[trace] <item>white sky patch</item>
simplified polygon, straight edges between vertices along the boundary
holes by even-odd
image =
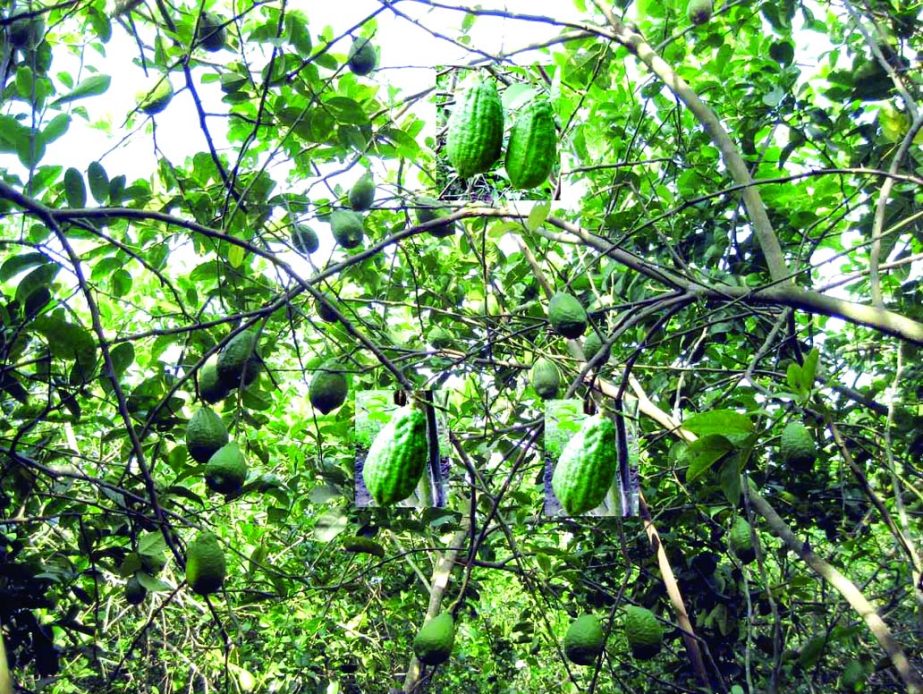
[[[125,119],[136,105],[136,95],[145,79],[138,61],[139,52],[136,40],[115,21],[111,39],[105,46],[105,57],[87,49],[82,57],[87,64],[112,77],[110,88],[104,95],[76,101],[73,106],[86,107],[91,119],[89,123],[74,111],[68,134],[49,146],[41,163],[75,167],[84,172],[91,161],[100,160],[111,174],[125,173],[129,181],[147,177],[156,167],[156,158],[149,132],[150,123],[114,150],[109,150],[124,133]],[[433,87],[435,66],[470,63],[478,56],[386,10],[377,16],[378,27],[374,42],[380,53],[379,67],[372,76],[384,92],[391,86],[408,95]],[[164,112],[155,116],[158,146],[169,160],[179,164],[189,155],[207,149],[190,92],[181,91]],[[559,36],[561,29],[551,24],[478,16],[468,33],[470,46],[494,56]],[[319,45],[318,34],[329,25],[335,37],[381,8],[375,0],[350,0],[338,3],[310,3],[300,0],[290,6],[307,14],[315,48]],[[216,115],[206,120],[218,151],[227,151],[225,107],[218,83],[201,83],[202,74],[214,72],[206,65],[193,69],[197,89],[207,112]],[[415,2],[397,4],[395,9],[436,33],[448,37],[458,37],[465,15],[461,12],[430,8]],[[559,0],[522,0],[518,1],[477,3],[481,8],[580,21],[580,15],[570,3]],[[85,67],[81,73],[80,55],[56,48],[51,73],[69,72],[79,80],[91,74]],[[257,69],[269,61],[269,46],[247,45],[248,57]],[[515,63],[521,65],[548,61],[547,54],[532,52],[516,55]],[[135,25],[147,46],[153,45],[154,31],[150,24],[139,20]],[[226,61],[230,55],[226,50],[212,55],[197,50],[197,59]],[[341,57],[347,53],[351,40],[348,35],[330,49]],[[169,78],[178,92],[186,85],[182,71],[174,70]],[[71,22],[52,29],[57,33],[74,31]],[[133,118],[134,130],[147,118],[138,112]],[[25,174],[13,156],[11,161],[3,163]],[[222,4],[211,9],[230,16],[230,10]],[[59,93],[68,91],[58,82]]]

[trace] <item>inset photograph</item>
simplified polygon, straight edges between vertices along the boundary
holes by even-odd
[[[624,516],[625,498],[619,476],[618,453],[615,423],[606,413],[590,415],[584,413],[584,404],[580,399],[550,400],[546,402],[544,443],[545,447],[545,501],[544,514],[552,516]]]
[[[441,412],[445,397],[440,391],[367,390],[356,393],[355,437],[356,441],[355,481],[355,504],[358,508],[371,506],[409,508],[445,507],[450,460],[448,435]]]
[[[436,84],[438,133],[436,183],[443,193],[438,197],[448,200],[484,201],[491,204],[501,200],[547,201],[560,199],[560,124],[555,109],[550,76],[554,70],[549,66],[493,66],[488,68],[448,67],[437,70]]]

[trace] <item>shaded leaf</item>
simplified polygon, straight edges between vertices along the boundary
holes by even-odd
[[[57,106],[77,100],[88,97],[100,95],[107,91],[111,82],[111,77],[108,75],[93,75],[80,83],[70,92],[52,102],[51,106]]]

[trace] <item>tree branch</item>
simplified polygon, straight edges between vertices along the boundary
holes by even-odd
[[[901,646],[894,638],[889,628],[855,584],[825,560],[815,555],[808,544],[800,542],[782,519],[771,506],[751,485],[747,490],[749,500],[753,507],[766,521],[772,531],[817,574],[841,594],[866,623],[879,643],[891,660],[910,694],[921,694],[923,690],[923,681],[912,668]],[[684,440],[693,441],[697,438],[693,433],[683,429],[666,413],[661,410],[644,395],[639,401],[641,411]],[[643,393],[640,382],[635,389]]]
[[[838,592],[863,619],[881,646],[888,655],[910,694],[918,694],[923,691],[923,681],[912,668],[900,644],[894,639],[888,626],[880,617],[873,606],[850,580],[830,564],[815,554],[808,543],[799,541],[782,519],[763,497],[751,486],[748,491],[750,502],[754,508],[766,521],[772,531],[784,541],[785,545]]]
[[[433,572],[431,583],[432,587],[427,611],[424,620],[432,618],[439,614],[442,600],[448,585],[454,563],[468,532],[468,522],[465,518],[449,542],[449,546],[443,553]],[[405,693],[411,692],[416,688],[422,669],[416,656],[412,656],[404,682],[403,689]]]
[[[789,271],[782,249],[757,189],[752,185],[753,181],[745,162],[715,113],[706,105],[685,81],[653,49],[640,34],[630,29],[615,16],[610,9],[601,8],[610,23],[614,34],[613,38],[638,57],[687,107],[701,124],[717,148],[735,183],[746,186],[741,193],[759,243],[774,281],[790,284]]]
[[[595,235],[575,224],[550,216],[546,221],[550,224],[565,231],[614,260],[650,278],[663,283],[674,289],[682,289],[693,292],[702,298],[723,301],[738,300],[748,304],[757,304],[787,306],[818,314],[839,318],[858,325],[862,325],[923,346],[923,324],[895,312],[828,296],[787,283],[754,288],[725,285],[711,287],[685,278],[673,272],[652,266],[644,259],[628,252]],[[554,240],[563,240],[560,235],[538,231],[541,235]]]

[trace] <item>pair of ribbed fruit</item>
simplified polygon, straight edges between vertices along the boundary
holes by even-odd
[[[482,79],[461,93],[449,120],[446,141],[446,154],[460,178],[466,179],[476,174],[488,171],[501,158],[504,128],[504,115],[502,103],[493,81]],[[512,187],[520,189],[533,188],[543,183],[549,176],[556,160],[557,136],[552,105],[546,96],[538,95],[522,107],[512,127],[507,145],[505,165]]]

